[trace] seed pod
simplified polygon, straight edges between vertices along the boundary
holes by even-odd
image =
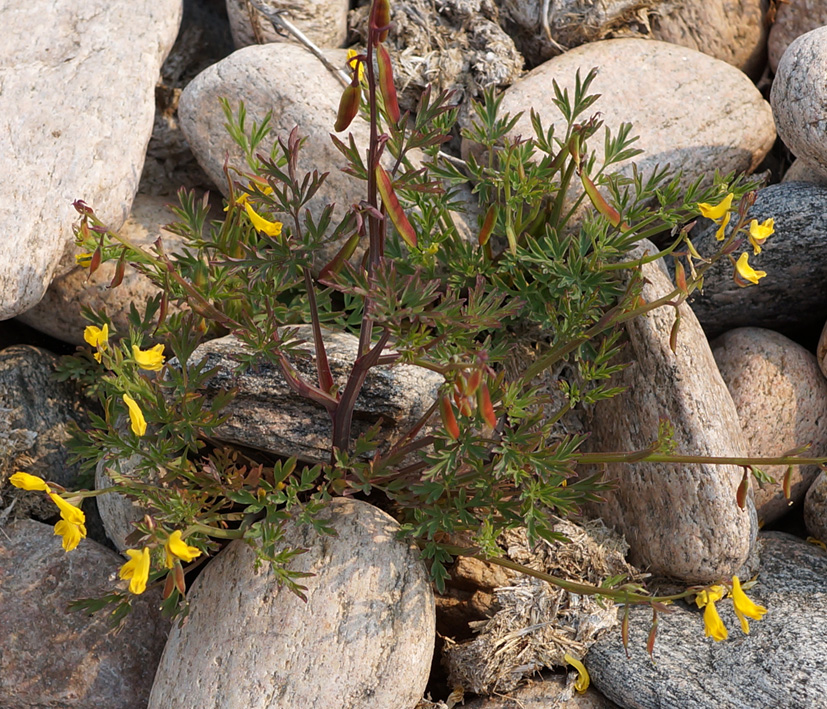
[[[647,640],[647,651],[653,661],[654,661],[653,652],[659,622],[657,609],[653,608],[653,616],[652,623]]]
[[[621,221],[619,212],[606,201],[588,175],[583,171],[580,172],[581,181],[590,200],[599,213],[606,217],[613,226],[618,227]]]
[[[353,119],[358,112],[361,98],[361,88],[357,80],[355,84],[352,84],[346,87],[341,97],[337,115],[337,119],[334,128],[334,132],[341,132],[348,128]]]
[[[115,273],[108,287],[109,289],[114,288],[118,286],[122,283],[124,277],[125,269],[125,250],[117,262]]]
[[[688,294],[688,289],[685,270],[681,261],[676,258],[675,265],[675,282],[678,289],[684,294]]]
[[[496,223],[496,205],[492,204],[487,211],[478,237],[478,242],[481,247],[488,243]]]
[[[453,410],[449,397],[446,395],[440,399],[440,412],[443,423],[447,433],[452,439],[456,440],[459,438],[460,432],[456,417]]]
[[[186,589],[184,573],[180,563],[176,563],[173,568],[174,582],[176,587],[181,595],[185,595],[185,591]]]
[[[496,427],[498,421],[494,409],[487,384],[484,381],[480,386],[477,393],[478,397],[478,405],[483,418],[488,426],[492,429]]]
[[[681,318],[680,310],[677,308],[675,308],[675,320],[672,328],[670,332],[670,336],[669,340],[670,348],[673,354],[676,354],[677,346],[677,341]]]
[[[384,45],[380,44],[377,48],[377,59],[379,79],[379,87],[388,116],[394,123],[398,123],[400,119],[400,109],[399,109],[390,56]]]
[[[327,265],[323,267],[319,274],[319,279],[323,280],[331,275],[338,273],[341,269],[346,261],[353,255],[360,241],[361,235],[357,230],[348,239],[331,261]]]
[[[791,483],[793,470],[793,466],[788,466],[783,479],[782,488],[785,499],[788,500],[789,504],[792,504],[791,497]]]
[[[736,493],[736,501],[740,509],[744,509],[745,507],[749,486],[749,478],[750,472],[749,468],[745,468],[743,476]]]
[[[172,592],[174,587],[174,579],[172,573],[168,573],[166,578],[162,596],[163,600],[168,599]]]
[[[622,643],[628,660],[630,656],[628,648],[629,642],[629,605],[627,602],[624,606],[624,610],[621,628],[621,633]]]
[[[89,272],[90,276],[98,269],[101,263],[102,257],[102,250],[100,246],[98,246],[92,256],[89,266]]]
[[[375,171],[377,182],[377,186],[381,196],[384,205],[392,222],[407,245],[411,248],[417,247],[417,238],[416,234],[396,196],[389,176],[381,165],[377,165]]]
[[[378,41],[382,42],[386,40],[388,35],[388,30],[387,28],[390,23],[390,4],[389,0],[373,0],[369,18],[369,25],[372,30],[382,30],[378,37]]]

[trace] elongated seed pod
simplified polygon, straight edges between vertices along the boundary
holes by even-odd
[[[620,215],[618,211],[608,203],[600,193],[595,184],[585,172],[581,171],[580,175],[583,186],[590,200],[596,209],[607,218],[612,225],[616,227],[620,225]]]
[[[487,385],[484,381],[480,386],[477,392],[478,402],[478,406],[485,422],[491,429],[496,428],[498,422],[490,396],[489,390]]]
[[[412,248],[417,247],[417,238],[416,234],[396,196],[389,176],[381,165],[377,165],[375,172],[378,188],[384,205],[392,222],[407,245]]]
[[[378,30],[382,29],[377,41],[382,42],[386,40],[388,35],[388,30],[387,28],[390,23],[390,4],[389,0],[373,0],[369,17],[369,25],[371,29]]]
[[[380,44],[377,47],[377,59],[379,79],[379,87],[384,103],[385,108],[389,118],[395,123],[399,122],[401,113],[399,109],[390,56],[384,45]]]
[[[355,84],[352,84],[346,87],[341,97],[337,115],[337,119],[334,128],[334,132],[340,132],[348,128],[353,119],[358,112],[361,98],[361,88],[357,80]]]
[[[456,440],[459,438],[460,432],[457,420],[452,407],[449,397],[446,395],[440,399],[440,412],[443,423],[447,433],[452,439]]]

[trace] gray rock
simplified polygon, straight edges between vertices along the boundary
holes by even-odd
[[[782,182],[809,182],[823,186],[827,186],[827,169],[809,163],[797,157],[787,170],[782,178]]]
[[[822,329],[817,346],[816,353],[816,357],[820,368],[823,374],[827,377],[827,322]]]
[[[711,343],[713,355],[735,404],[745,437],[748,455],[773,457],[809,442],[813,446],[802,455],[813,457],[827,455],[827,382],[819,369],[815,356],[804,348],[778,333],[760,328],[739,328],[725,334]],[[786,466],[767,466],[763,471],[776,479],[777,483],[768,483],[755,490],[755,507],[761,524],[769,524],[787,512],[791,505],[801,503],[808,488],[818,474],[818,465],[794,466],[791,479],[791,500],[785,499],[782,488]]]
[[[790,535],[771,533],[761,535],[762,563],[757,585],[746,594],[769,610],[761,621],[750,621],[750,636],[743,636],[728,598],[716,604],[730,637],[720,643],[704,637],[703,612],[678,603],[669,614],[660,614],[653,663],[644,649],[652,615],[648,609],[635,608],[631,611],[629,652],[631,656],[627,661],[619,632],[605,636],[592,648],[585,661],[595,687],[620,706],[647,709],[678,707],[685,709],[767,709],[778,707],[801,709],[824,706],[827,676],[822,658],[825,650],[824,626],[827,621],[827,595],[824,590],[824,579],[827,572],[827,553]]]
[[[587,44],[547,61],[511,86],[504,94],[500,114],[524,112],[512,131],[512,136],[534,136],[529,109],[533,107],[540,116],[545,129],[554,124],[556,136],[565,130],[564,119],[553,102],[552,80],[572,95],[577,69],[583,77],[593,67],[600,67],[589,93],[601,95],[588,111],[589,115],[600,112],[606,126],[616,133],[622,121],[633,123],[632,134],[640,137],[633,147],[644,150],[643,154],[614,167],[631,177],[633,161],[647,175],[658,164],[682,171],[685,186],[702,174],[710,180],[715,170],[745,172],[754,170],[773,145],[775,134],[770,107],[749,79],[736,68],[699,52],[663,42],[638,39],[616,39]],[[603,156],[603,137],[601,132],[590,141],[589,148],[597,153],[598,165]],[[470,147],[465,140],[463,150]]]
[[[613,379],[612,384],[628,387],[624,393],[595,405],[588,447],[594,451],[626,451],[647,449],[657,438],[660,419],[666,419],[672,423],[677,453],[711,456],[743,456],[746,452],[735,406],[716,365],[703,332],[687,304],[681,306],[681,323],[675,355],[670,349],[669,338],[675,315],[672,307],[661,307],[626,324],[630,342],[623,355],[633,363]],[[756,516],[751,498],[743,511],[737,507],[735,496],[742,472],[736,466],[639,463],[626,465],[609,464],[604,477],[617,482],[616,488],[602,495],[607,501],[591,505],[591,510],[624,534],[631,549],[630,561],[640,568],[693,583],[710,581],[735,573],[748,559],[757,531]],[[643,275],[648,281],[641,294],[648,303],[673,291],[673,285],[657,263],[643,266]],[[657,249],[645,241],[651,254]]]
[[[544,673],[539,680],[531,680],[526,684],[501,695],[468,700],[462,705],[463,709],[617,709],[617,705],[603,696],[591,687],[583,694],[573,692],[573,682],[578,674],[570,671],[568,683],[565,677],[548,673]]]
[[[827,540],[827,475],[821,471],[809,488],[804,503],[804,520],[808,533],[817,539],[823,541]]]
[[[150,590],[133,601],[133,609],[120,633],[111,634],[108,613],[93,615],[67,611],[67,604],[80,598],[99,597],[112,591],[113,576],[124,561],[116,553],[87,539],[71,552],[64,552],[51,526],[30,520],[19,520],[0,534],[0,639],[0,705],[7,709],[32,709],[36,707],[131,709],[145,709],[153,675],[162,652],[168,629],[158,610],[160,593]]]
[[[0,286],[0,320],[27,310],[40,300],[56,271],[65,248],[71,243],[77,215],[71,202],[83,198],[105,222],[117,229],[125,220],[135,193],[153,123],[154,88],[162,62],[173,43],[181,16],[181,0],[148,0],[126,4],[97,0],[81,3],[40,0],[22,3],[5,3],[0,11],[5,40],[0,63],[0,115],[7,117],[0,135],[0,152],[4,157],[4,179],[0,202],[0,232],[6,235],[0,247],[0,261],[5,264]]]
[[[191,609],[183,627],[173,627],[152,688],[148,709],[185,709],[214,706],[224,709],[258,709],[286,707],[350,709],[384,707],[405,708],[417,705],[427,682],[434,645],[434,600],[428,576],[415,547],[397,540],[398,524],[387,514],[363,502],[341,499],[332,500],[327,516],[337,535],[321,537],[308,525],[288,524],[284,544],[309,551],[295,558],[292,568],[311,575],[300,580],[306,588],[306,603],[277,583],[268,565],[254,569],[255,554],[244,542],[234,541],[199,576],[189,594]]]
[[[112,321],[115,330],[109,334],[127,335],[128,331],[127,316],[132,302],[143,313],[146,301],[160,291],[147,279],[130,266],[126,268],[121,285],[113,289],[109,288],[116,269],[116,261],[108,261],[90,276],[89,270],[75,265],[64,275],[53,280],[43,299],[34,307],[18,316],[19,320],[40,331],[69,343],[84,345],[83,332],[89,322],[80,314],[83,306],[105,311]],[[134,201],[131,215],[118,233],[149,251],[160,236],[166,251],[172,254],[178,250],[183,241],[181,237],[166,230],[163,226],[177,220],[168,207],[170,199],[138,194]],[[67,256],[74,265],[74,251]]]
[[[827,119],[827,87],[823,80],[827,67],[827,25],[813,30],[795,39],[787,48],[778,65],[771,91],[771,102],[778,134],[788,148],[798,157],[827,170],[827,143],[824,136],[824,127]]]
[[[827,24],[827,7],[822,0],[797,0],[793,2],[783,2],[775,4],[777,9],[775,20],[770,30],[768,43],[769,63],[770,69],[775,73],[782,57],[790,43],[798,37],[810,31]]]
[[[341,47],[344,43],[347,32],[347,15],[349,7],[348,0],[305,0],[301,4],[284,0],[270,0],[266,5],[273,10],[286,10],[288,20],[293,24],[318,46],[329,48]],[[272,23],[246,0],[226,0],[226,7],[234,41],[237,48],[258,44],[291,41],[290,36],[279,35],[274,29]]]
[[[213,431],[216,438],[276,453],[317,462],[329,462],[332,428],[331,421],[324,408],[298,395],[289,387],[278,366],[263,361],[239,376],[235,372],[245,349],[232,335],[201,344],[192,355],[191,362],[197,362],[206,356],[205,368],[219,367],[219,372],[208,381],[208,392],[238,388],[238,394],[225,411],[231,418]],[[397,436],[404,434],[422,417],[435,400],[443,378],[435,372],[411,365],[382,366],[371,369],[356,404],[353,425],[354,438],[380,422],[385,430],[381,435],[389,443]],[[358,337],[326,330],[322,333],[333,378],[338,387],[343,387],[357,354]],[[310,381],[317,381],[314,357],[294,361],[297,369]],[[300,326],[298,336],[307,342],[302,349],[313,352],[311,326]]]
[[[798,182],[787,182],[760,189],[748,216],[762,222],[772,216],[776,231],[763,245],[761,254],[754,256],[749,246],[740,250],[749,250],[751,267],[769,274],[757,284],[742,289],[733,281],[733,266],[725,258],[707,272],[703,293],[695,293],[691,300],[692,308],[709,336],[714,337],[735,327],[752,326],[781,330],[810,326],[821,327],[827,317],[827,296],[823,288],[823,275],[827,266],[827,252],[824,248],[824,239],[827,232],[827,187]],[[717,227],[710,220],[700,219],[691,234],[692,241],[701,254],[713,254],[718,244],[714,237]]]
[[[137,501],[117,492],[109,492],[95,498],[106,535],[118,551],[123,552],[134,545],[127,543],[127,537],[136,530],[135,524],[143,519],[146,509]],[[114,473],[129,476],[142,461],[142,457],[137,454],[124,459],[117,458],[112,460],[104,458],[98,461],[95,472],[95,488],[99,490],[112,486],[114,482],[110,476]]]

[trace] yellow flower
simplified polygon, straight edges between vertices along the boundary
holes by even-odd
[[[280,236],[282,229],[282,222],[272,222],[265,219],[255,212],[249,202],[245,200],[244,207],[254,227],[259,231],[261,231],[270,236]]]
[[[749,625],[747,619],[761,620],[763,616],[768,610],[764,607],[756,604],[750,599],[746,595],[742,589],[738,576],[733,576],[732,581],[733,584],[732,595],[734,610],[741,624],[742,631],[746,634],[749,634]]]
[[[743,287],[747,287],[749,283],[758,284],[759,280],[768,274],[763,271],[756,271],[748,264],[748,254],[744,251],[735,264],[735,270],[734,279],[737,285]]]
[[[167,568],[172,568],[174,564],[174,556],[186,562],[190,562],[202,554],[201,550],[195,547],[189,546],[180,538],[182,534],[180,530],[175,530],[169,537],[164,547],[165,551],[165,564]]]
[[[42,478],[23,472],[18,472],[9,477],[9,482],[14,486],[23,490],[52,492],[47,484]]]
[[[733,198],[733,193],[729,193],[721,202],[716,205],[712,205],[708,203],[698,203],[697,205],[702,215],[705,217],[716,221],[722,218],[730,211]]]
[[[825,551],[827,551],[827,544],[824,542],[812,536],[808,536],[806,539],[807,542],[820,547]]]
[[[63,539],[62,544],[64,550],[68,552],[72,550],[78,546],[80,540],[87,535],[85,524],[78,524],[66,519],[62,519],[55,526],[53,534],[62,536]]]
[[[728,211],[724,216],[721,221],[718,229],[716,232],[715,238],[719,241],[722,241],[725,237],[725,229],[729,222],[731,217],[731,215]]]
[[[749,225],[749,240],[752,245],[754,250],[754,254],[758,254],[762,251],[761,246],[766,239],[774,233],[774,218],[769,218],[760,224],[754,218]]]
[[[133,357],[140,368],[149,371],[159,371],[162,367],[165,359],[163,354],[164,344],[158,344],[147,350],[142,350],[136,345],[132,345],[132,349]]]
[[[75,255],[76,264],[83,268],[87,268],[90,266],[93,254],[89,253],[81,253]]]
[[[714,602],[723,598],[727,593],[727,589],[722,585],[715,585],[702,591],[697,594],[695,600],[697,607],[701,608],[706,606],[710,602]]]
[[[356,50],[348,49],[347,52],[346,64],[351,70],[351,71],[355,69],[356,62],[353,60],[360,54]],[[359,61],[358,64],[358,78],[359,82],[364,81],[364,77],[365,71],[363,62]]]
[[[721,619],[718,613],[715,605],[715,601],[710,600],[705,606],[704,614],[705,636],[714,638],[715,642],[725,640],[728,636],[728,632]]]
[[[131,559],[125,563],[120,570],[119,575],[121,579],[130,579],[129,590],[132,593],[138,595],[145,591],[150,569],[150,555],[149,548],[145,547],[140,551],[134,550],[126,550],[126,553]]]
[[[49,496],[58,507],[61,513],[61,517],[72,524],[80,526],[85,525],[85,513],[78,507],[68,502],[58,495],[48,491]]]
[[[564,654],[564,660],[578,671],[578,678],[575,682],[574,686],[576,691],[579,693],[584,693],[588,688],[590,681],[589,675],[583,663],[579,660],[568,654]]]
[[[135,400],[129,394],[123,394],[123,400],[128,408],[132,431],[136,435],[140,437],[146,433],[147,425],[142,412]]]
[[[105,348],[108,342],[109,335],[108,324],[104,324],[102,328],[91,325],[86,327],[84,331],[84,340],[91,346],[100,349],[93,356],[97,362],[101,363],[101,354],[100,350]]]

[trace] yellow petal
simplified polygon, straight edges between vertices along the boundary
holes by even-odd
[[[131,429],[135,435],[140,437],[146,434],[147,426],[146,422],[142,412],[135,400],[129,394],[123,394],[123,400],[128,408],[131,425]]]
[[[761,278],[766,277],[767,273],[763,271],[756,271],[749,265],[747,252],[743,252],[735,264],[735,281],[739,286],[746,287],[748,283],[757,284]]]
[[[50,488],[42,478],[23,472],[18,472],[9,477],[9,482],[14,486],[21,489],[32,491],[40,491],[51,492]]]
[[[731,216],[729,212],[727,212],[721,221],[718,229],[715,236],[718,241],[722,241],[725,237],[725,229],[728,224],[730,220]]]
[[[145,591],[150,569],[150,555],[149,548],[145,547],[140,551],[134,550],[126,550],[126,554],[131,558],[120,568],[119,575],[121,579],[130,579],[129,590],[132,593],[138,595]]]
[[[730,193],[717,205],[712,205],[708,203],[698,203],[697,205],[702,215],[707,218],[715,220],[719,220],[727,214],[731,208],[733,198],[734,194]]]
[[[704,614],[705,636],[714,638],[715,642],[725,640],[728,636],[728,632],[721,619],[717,611],[714,601],[710,601],[706,604]]]
[[[695,599],[696,605],[700,608],[705,607],[710,602],[715,602],[725,597],[727,590],[723,585],[714,585],[704,590],[697,594]]]
[[[77,547],[81,539],[86,537],[86,529],[84,524],[76,524],[66,519],[62,519],[54,526],[54,534],[62,537],[62,546],[65,551],[71,551]]]
[[[346,61],[347,65],[352,72],[355,68],[356,62],[352,61],[357,57],[359,53],[352,49],[347,50],[347,57]],[[358,79],[361,83],[364,79],[364,75],[365,71],[363,62],[358,62]]]
[[[282,222],[271,222],[258,215],[249,203],[245,201],[244,206],[252,224],[258,231],[262,231],[270,236],[280,236],[282,229]]]
[[[186,562],[190,562],[202,554],[201,550],[195,547],[187,545],[181,538],[182,534],[180,530],[176,530],[170,536],[165,544],[165,549],[166,557],[165,561],[167,568],[172,568],[174,561],[174,556]]]
[[[90,266],[93,254],[89,253],[81,253],[75,255],[76,264],[83,268],[87,268]]]
[[[80,525],[85,525],[85,513],[78,507],[68,502],[58,495],[48,491],[49,496],[59,509],[63,519],[73,524]]]
[[[158,344],[147,350],[142,350],[136,345],[132,346],[133,357],[140,368],[149,371],[159,371],[162,367],[165,359],[163,354],[164,344]]]
[[[749,626],[747,618],[755,620],[761,620],[764,614],[768,612],[766,608],[756,604],[750,599],[746,595],[742,589],[740,582],[737,576],[733,576],[733,587],[732,594],[734,610],[740,621],[742,629],[745,634],[749,634]]]
[[[590,681],[589,675],[583,663],[579,660],[568,654],[564,654],[564,660],[578,671],[578,678],[575,682],[574,687],[578,693],[584,693],[588,688]]]
[[[754,219],[750,222],[749,229],[749,240],[753,247],[755,255],[761,253],[761,246],[766,239],[774,233],[774,218],[769,218],[760,224]]]
[[[102,328],[91,325],[86,327],[84,331],[84,339],[91,347],[103,347],[107,344],[109,336],[108,325],[105,323]]]

